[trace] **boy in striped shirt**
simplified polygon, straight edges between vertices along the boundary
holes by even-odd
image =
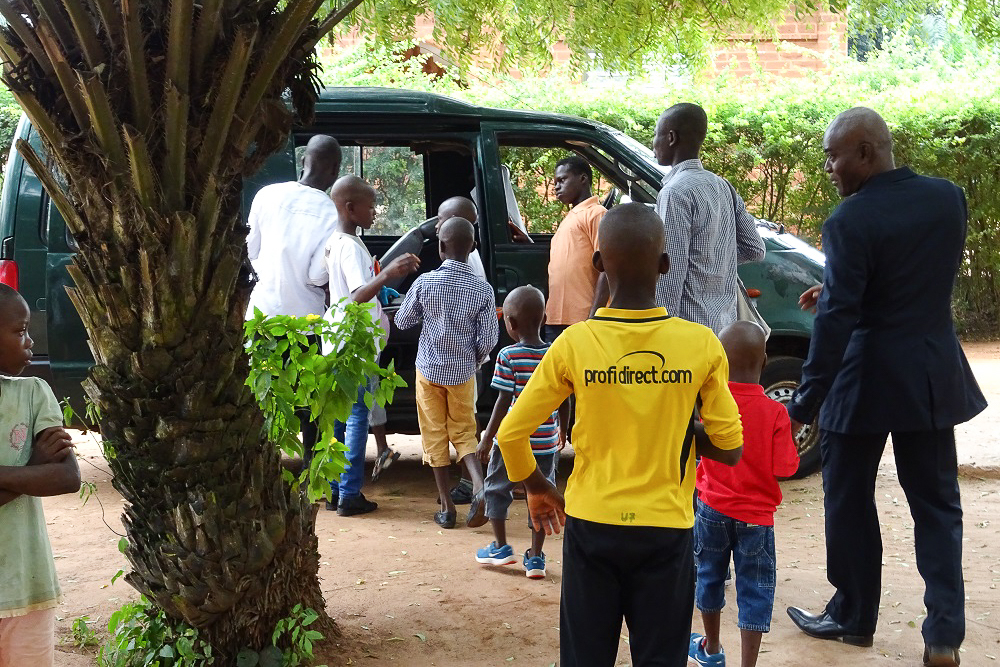
[[[509,480],[501,453],[494,439],[502,420],[518,397],[548,348],[540,336],[545,314],[545,301],[541,292],[530,285],[516,288],[506,298],[503,305],[504,323],[511,338],[517,342],[499,351],[491,386],[499,392],[490,421],[482,435],[477,452],[483,463],[488,465],[484,486],[486,512],[494,531],[495,541],[477,552],[476,559],[480,564],[503,565],[512,564],[517,560],[506,538],[506,520],[516,484]],[[568,416],[568,403],[564,403],[557,413],[553,412],[530,437],[531,448],[539,469],[554,485],[558,453],[565,447]],[[541,580],[545,575],[545,556],[542,550],[545,533],[532,527],[532,544],[522,557],[527,577]]]

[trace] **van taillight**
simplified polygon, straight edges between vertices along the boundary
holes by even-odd
[[[0,260],[0,283],[5,284],[16,290],[19,290],[19,271],[16,261],[12,260]]]

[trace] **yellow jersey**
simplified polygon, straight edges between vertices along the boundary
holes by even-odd
[[[572,443],[577,457],[565,493],[567,515],[603,524],[688,528],[693,526],[693,497],[695,482],[695,454],[689,430],[697,397],[701,398],[700,416],[714,445],[722,450],[742,447],[742,427],[736,403],[728,387],[728,362],[722,345],[710,328],[667,315],[666,309],[631,310],[601,308],[593,318],[569,327],[551,346],[499,428],[498,441],[510,480],[521,481],[536,468],[528,437],[571,393],[576,395],[576,417]]]

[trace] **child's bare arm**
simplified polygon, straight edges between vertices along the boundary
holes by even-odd
[[[566,437],[569,432],[569,399],[565,399],[559,407],[559,450],[560,452],[566,448]]]
[[[364,303],[369,301],[377,295],[382,286],[392,279],[401,278],[419,269],[420,261],[418,257],[409,252],[395,259],[370,281],[352,292],[351,297],[356,303]]]
[[[17,466],[0,466],[0,489],[9,493],[42,497],[73,493],[79,490],[81,481],[80,471],[75,455],[67,455],[62,461],[35,465]]]
[[[63,427],[50,427],[37,434],[27,466],[37,466],[62,462],[73,454],[73,446],[71,436]],[[0,507],[23,495],[23,492],[6,489],[0,482]]]
[[[484,464],[488,462],[493,442],[502,420],[507,413],[513,400],[513,393],[506,391],[500,391],[489,422],[481,435],[481,439],[477,448],[477,455]]]
[[[728,466],[735,466],[740,460],[742,453],[742,446],[735,449],[720,449],[713,445],[709,437],[705,431],[703,423],[697,422],[694,425],[695,448],[698,455],[705,458],[716,461]]]

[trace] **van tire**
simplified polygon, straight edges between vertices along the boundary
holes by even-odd
[[[760,382],[767,396],[783,404],[787,404],[799,385],[804,361],[800,358],[787,356],[774,356],[769,358],[761,374]],[[805,426],[802,431],[803,437],[796,440],[800,461],[798,470],[790,479],[799,479],[810,475],[818,470],[821,464],[821,455],[819,443],[818,417],[810,424]]]

